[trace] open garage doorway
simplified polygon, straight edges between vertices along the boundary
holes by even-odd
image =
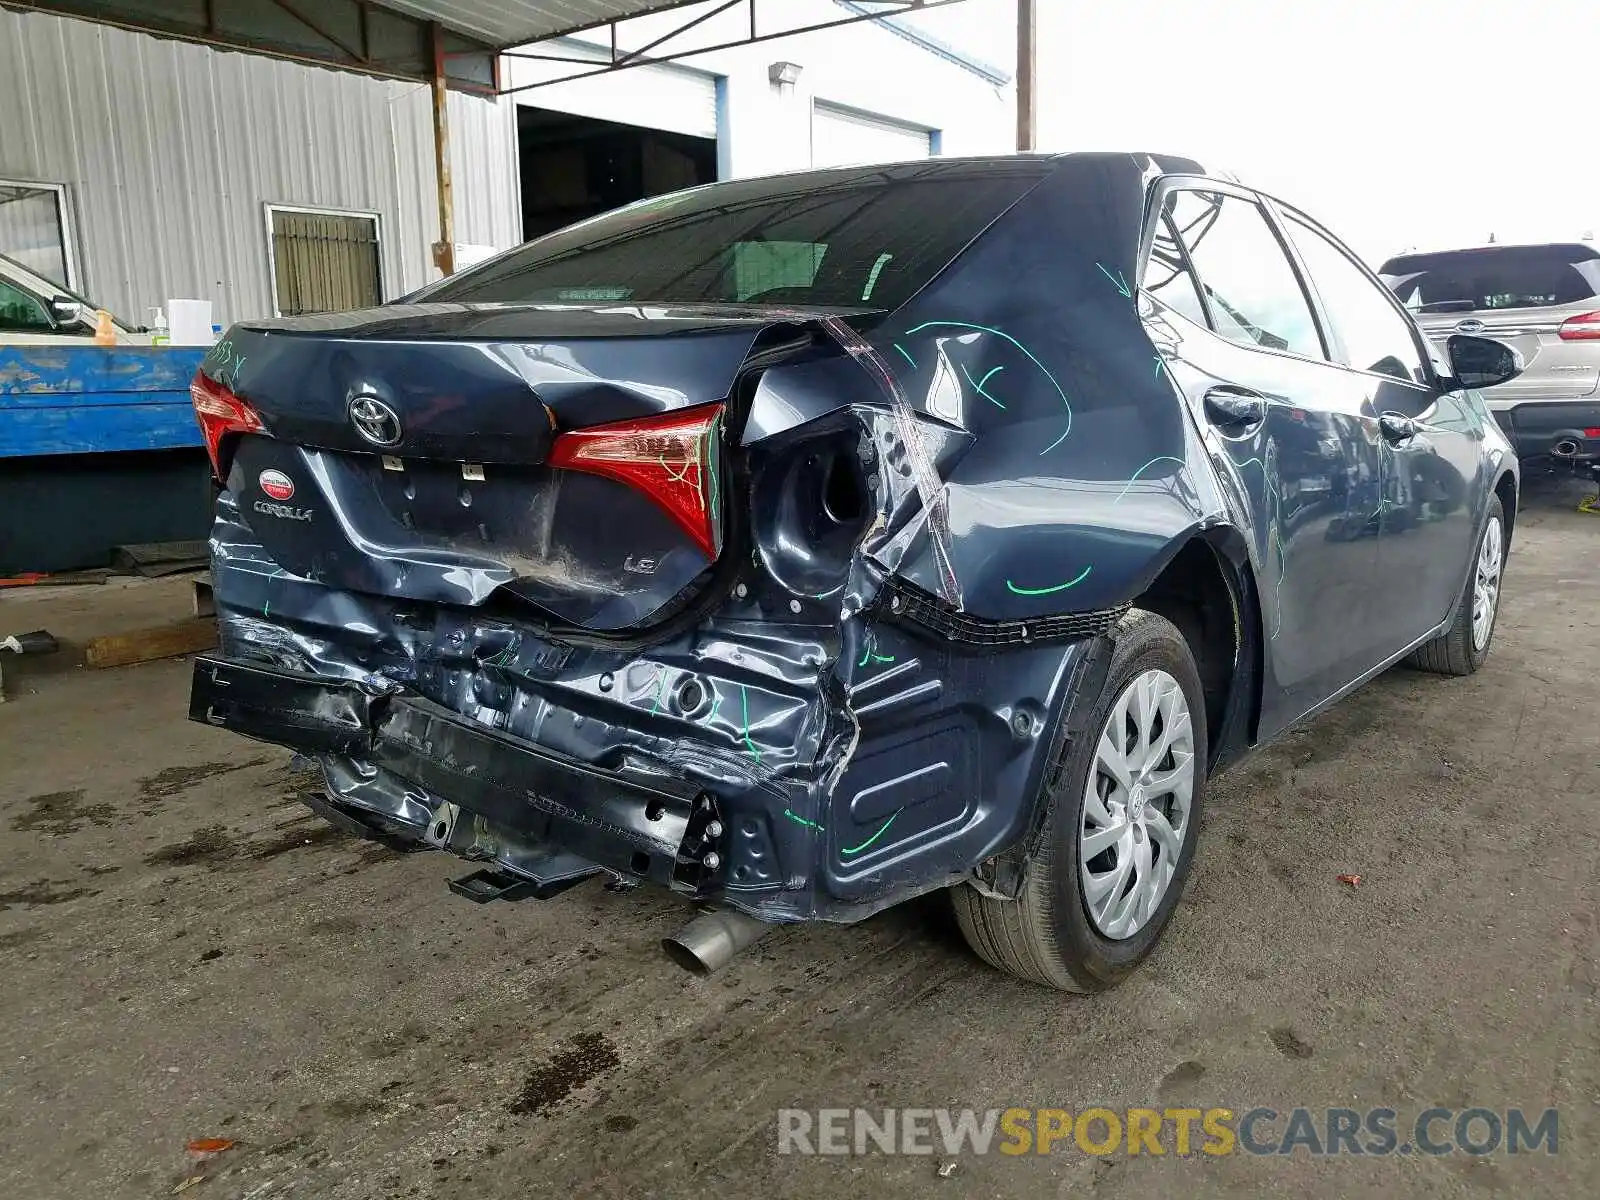
[[[572,223],[637,200],[717,180],[717,147],[716,140],[518,105],[518,129],[524,238],[532,239]]]

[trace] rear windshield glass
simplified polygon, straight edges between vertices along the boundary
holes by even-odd
[[[1397,257],[1384,264],[1380,274],[1407,307],[1420,312],[1470,311],[1558,306],[1586,301],[1600,293],[1600,251],[1585,245],[1549,245],[1496,247]]]
[[[640,302],[799,305],[844,308],[895,308],[928,283],[977,235],[1040,180],[1040,171],[997,168],[981,172],[910,168],[715,185],[641,202],[543,237],[503,257],[436,284],[411,297],[420,301],[567,303]]]

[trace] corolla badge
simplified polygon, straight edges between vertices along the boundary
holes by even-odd
[[[1463,334],[1474,335],[1482,333],[1485,328],[1484,322],[1474,318],[1468,318],[1457,323],[1456,331]]]
[[[261,491],[271,499],[277,501],[289,501],[296,491],[292,480],[282,471],[270,469],[261,472],[257,480]]]
[[[388,404],[369,395],[354,397],[350,402],[348,412],[352,424],[359,436],[371,444],[386,448],[397,446],[402,438],[402,428],[398,414]]]

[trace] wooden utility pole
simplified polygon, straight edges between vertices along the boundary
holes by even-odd
[[[1037,99],[1037,0],[1018,0],[1018,60],[1016,76],[1017,106],[1017,151],[1030,152],[1036,149]]]
[[[439,226],[439,240],[433,247],[434,262],[443,275],[452,275],[455,269],[454,254],[453,192],[451,180],[446,65],[442,27],[436,23],[431,26],[434,65],[432,95],[432,111],[434,127]]]

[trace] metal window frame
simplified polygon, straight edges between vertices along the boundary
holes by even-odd
[[[263,211],[268,274],[268,287],[271,300],[272,314],[275,319],[283,317],[276,288],[276,258],[274,248],[273,214],[278,212],[371,219],[374,224],[375,243],[378,249],[376,264],[378,275],[378,299],[381,304],[385,297],[385,280],[383,258],[382,214],[374,210],[360,210],[264,201],[262,205]]]
[[[67,184],[38,180],[9,177],[0,177],[0,189],[8,186],[46,190],[55,193],[58,225],[60,232],[67,278],[64,286],[69,291],[83,294],[76,244],[76,224],[74,217],[71,187]]]
[[[1329,337],[1326,316],[1293,247],[1287,243],[1276,219],[1259,192],[1234,182],[1207,176],[1175,174],[1159,177],[1148,195],[1138,263],[1138,286],[1142,286],[1144,268],[1154,239],[1152,215],[1159,216],[1164,210],[1168,197],[1177,192],[1192,191],[1209,193],[1231,198],[1249,205],[1257,210],[1287,264],[1308,310],[1321,352],[1319,357],[1288,349],[1280,350],[1265,346],[1236,342],[1219,331],[1206,288],[1205,275],[1194,261],[1187,231],[1173,221],[1200,292],[1210,331],[1230,344],[1254,353],[1274,355],[1322,365],[1340,366]]]
[[[884,7],[867,12],[857,8],[845,8],[848,15],[803,26],[762,33],[758,27],[757,0],[723,0],[713,8],[689,18],[635,50],[622,49],[618,43],[618,26],[626,21],[688,6],[701,0],[682,0],[653,12],[632,14],[615,20],[555,32],[526,44],[536,46],[570,35],[607,29],[610,37],[609,61],[515,49],[502,49],[503,57],[579,65],[592,69],[564,74],[552,79],[500,89],[498,95],[508,95],[646,65],[671,63],[683,58],[872,21],[918,13],[956,3],[963,0],[869,0]],[[667,43],[710,20],[744,6],[747,14],[748,35],[714,45],[690,47],[656,53]]]

